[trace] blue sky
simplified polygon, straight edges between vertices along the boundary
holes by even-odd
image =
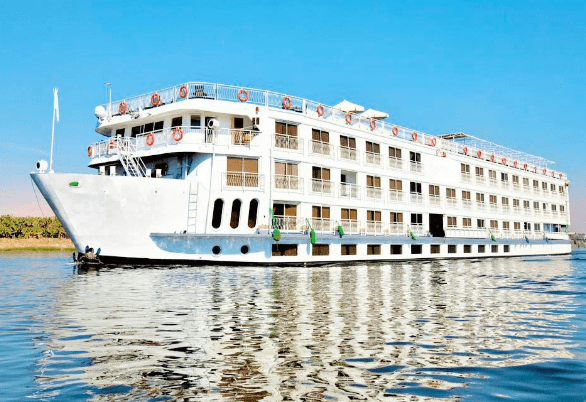
[[[0,213],[40,214],[28,175],[38,158],[48,159],[50,145],[53,87],[59,87],[61,120],[56,127],[54,166],[56,171],[88,172],[86,146],[97,138],[93,108],[106,100],[105,82],[111,82],[113,100],[189,81],[201,80],[275,90],[332,104],[344,99],[390,113],[390,121],[433,134],[461,131],[555,161],[554,170],[568,173],[570,179],[572,226],[586,232],[586,180],[584,176],[586,143],[586,2],[519,1],[515,2],[364,1],[360,2],[299,1],[293,2],[208,2],[166,1],[71,3],[22,1],[0,6],[0,81],[3,87],[4,107],[0,109]]]

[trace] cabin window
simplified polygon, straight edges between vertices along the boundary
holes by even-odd
[[[529,231],[531,231],[531,223],[527,222],[524,222],[524,230]]]
[[[402,181],[400,180],[394,179],[390,179],[389,182],[389,186],[390,190],[398,191],[402,191]]]
[[[277,243],[272,245],[272,256],[297,256],[297,251],[298,245],[296,244],[285,244]]]
[[[457,245],[448,245],[448,253],[456,253],[457,251]]]
[[[513,185],[519,186],[517,185],[519,185],[519,176],[515,175],[512,175],[512,181]]]
[[[233,230],[237,228],[239,224],[241,207],[242,202],[238,199],[236,199],[233,201],[231,213],[230,226]]]
[[[533,207],[535,210],[539,210],[539,203],[538,201],[534,201],[533,203]]]
[[[393,255],[402,254],[402,245],[396,245],[392,244],[390,247],[390,253]]]
[[[366,152],[372,154],[380,155],[380,144],[368,141],[366,141]]]
[[[463,226],[465,228],[470,228],[472,226],[471,222],[472,222],[471,218],[467,217],[463,217],[465,218],[462,218]]]
[[[519,199],[513,199],[513,207],[515,208],[519,208],[520,204],[520,203]]]
[[[492,170],[488,170],[489,178],[489,179],[496,180],[496,171]]]
[[[502,224],[502,228],[504,231],[508,231],[510,228],[510,223],[507,221],[503,221]]]
[[[403,213],[401,212],[390,212],[390,222],[393,223],[403,223]]]
[[[519,222],[514,222],[514,230],[518,231],[521,230],[521,223]]]
[[[162,131],[164,127],[164,121],[159,121],[154,123],[154,130],[155,132]]]
[[[340,138],[340,146],[346,148],[352,149],[355,150],[356,148],[356,139],[352,137],[344,136],[341,135]]]
[[[296,215],[297,205],[293,204],[275,203],[273,205],[273,212],[276,222],[276,227],[280,229],[287,230],[297,230],[297,220]]]
[[[397,159],[401,159],[402,155],[401,148],[389,147],[389,157],[392,158]]]
[[[250,201],[250,203],[248,217],[248,227],[253,229],[256,225],[258,208],[258,203],[259,203],[257,199],[254,199]]]
[[[325,143],[329,143],[329,132],[316,129],[312,129],[312,140],[318,142]]]
[[[548,207],[548,204],[546,203],[544,203],[542,204],[543,208],[542,207],[543,211],[547,211]]]
[[[221,225],[223,208],[224,202],[222,199],[216,199],[214,203],[213,213],[212,220],[212,226],[214,229],[218,229]]]
[[[502,204],[503,206],[507,206],[509,205],[509,201],[508,197],[502,197]]]
[[[154,123],[148,123],[144,125],[144,133],[154,132]]]
[[[565,213],[565,207],[564,205],[561,205],[560,204],[559,209],[561,213]]]
[[[410,182],[410,193],[413,194],[422,194],[421,183],[415,182]]]
[[[328,256],[329,254],[329,244],[314,244],[316,245],[312,245],[312,256]]]
[[[190,124],[192,129],[197,129],[201,128],[201,116],[199,115],[191,115],[190,118]]]
[[[490,220],[490,228],[496,230],[498,229],[498,221],[496,220]]]
[[[483,219],[477,219],[477,228],[485,228],[485,220]]]
[[[284,189],[301,190],[300,185],[300,181],[298,175],[298,164],[296,164],[285,162],[275,162],[275,188]]]
[[[115,133],[117,137],[118,136],[124,136],[125,132],[125,128],[119,128],[121,129],[117,129]]]
[[[463,201],[470,201],[471,199],[471,195],[470,191],[462,191],[462,197]]]
[[[455,199],[456,197],[456,190],[453,188],[446,188],[446,198],[451,199]]]
[[[533,180],[533,187],[534,189],[538,189],[539,185],[539,184],[538,180]]]
[[[381,245],[377,245],[369,244],[367,246],[367,255],[380,255],[381,253]]]
[[[510,252],[510,245],[504,245],[503,247],[503,251],[506,253]]]
[[[341,255],[356,255],[357,246],[354,244],[342,244],[341,247]]]
[[[471,174],[470,173],[470,165],[468,164],[463,164],[462,162],[461,167],[461,173],[467,175]]]
[[[498,245],[491,245],[491,252],[494,253],[498,253]]]
[[[341,225],[344,231],[349,232],[358,232],[357,209],[341,208]]]
[[[535,223],[534,226],[536,232],[539,232],[541,230],[540,227],[540,223]]]
[[[543,191],[547,191],[547,184],[546,182],[542,182],[542,187]]]
[[[447,227],[449,228],[453,228],[457,227],[457,217],[453,217],[449,216],[447,218]]]
[[[244,119],[241,117],[234,117],[233,120],[233,128],[236,129],[243,129],[244,127]]]
[[[497,196],[495,195],[489,195],[489,200],[490,204],[492,204],[496,205],[497,203]]]
[[[171,127],[175,127],[182,126],[183,124],[183,118],[184,117],[180,116],[172,119]]]
[[[478,245],[478,253],[485,253],[485,245]]]
[[[330,229],[329,225],[330,221],[330,208],[328,207],[313,205],[312,208],[312,229],[320,231],[329,231]]]
[[[422,245],[420,244],[412,244],[411,247],[411,254],[422,254]]]
[[[523,177],[523,186],[525,187],[529,187],[529,178]]]
[[[437,245],[431,245],[430,248],[430,253],[433,254],[439,254],[440,252],[440,246],[439,244]]]
[[[506,173],[501,173],[501,181],[504,183],[508,183],[508,174]]]
[[[416,152],[410,151],[410,161],[416,163],[420,163],[421,161],[421,154]]]
[[[472,247],[471,245],[464,245],[464,253],[471,253]]]
[[[530,201],[526,200],[523,200],[523,208],[529,210],[530,208]]]
[[[476,202],[482,204],[484,204],[484,194],[482,193],[476,193]]]
[[[482,167],[475,167],[475,172],[476,176],[484,176],[484,171]]]
[[[292,136],[297,136],[298,132],[298,126],[296,125],[284,122],[275,122],[275,133],[278,134]]]
[[[227,157],[227,165],[226,186],[258,187],[259,183],[258,178],[258,159],[253,159],[234,157]]]

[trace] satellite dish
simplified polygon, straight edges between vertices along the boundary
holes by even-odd
[[[97,118],[101,119],[106,118],[108,114],[107,113],[106,109],[102,106],[100,105],[96,107],[95,108],[94,113]]]

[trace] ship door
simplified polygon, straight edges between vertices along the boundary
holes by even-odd
[[[441,214],[429,214],[429,233],[434,237],[445,237],[445,234],[443,226],[443,215]]]

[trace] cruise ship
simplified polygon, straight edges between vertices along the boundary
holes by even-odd
[[[105,262],[134,261],[158,263],[189,263],[307,265],[361,261],[494,257],[563,254],[572,251],[567,232],[570,220],[567,175],[552,168],[554,162],[460,132],[433,135],[390,122],[387,114],[345,100],[333,106],[287,94],[250,88],[203,82],[191,82],[96,106],[97,131],[104,139],[88,144],[87,156],[95,174],[55,173],[41,160],[32,178],[70,236],[78,251],[100,250],[99,259]]]

